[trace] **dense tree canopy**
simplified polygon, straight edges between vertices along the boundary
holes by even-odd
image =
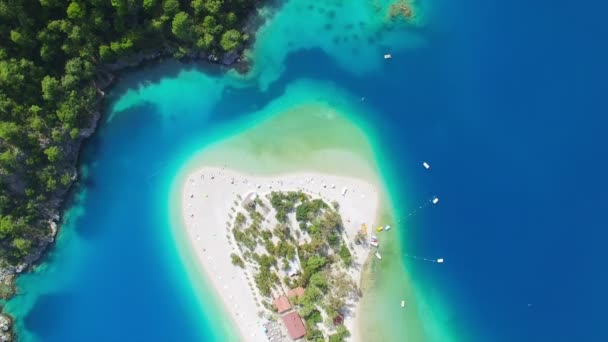
[[[203,51],[217,55],[237,50],[248,37],[242,30],[246,18],[253,8],[253,0],[0,0],[0,266],[17,263],[51,233],[46,222],[50,217],[49,204],[59,197],[72,182],[78,143],[85,128],[90,126],[99,96],[96,80],[105,63],[112,63],[136,53],[161,51],[172,52],[178,57]]]

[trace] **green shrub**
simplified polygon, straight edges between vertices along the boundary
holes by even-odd
[[[244,268],[245,266],[243,261],[239,256],[234,253],[230,253],[232,264],[239,267]]]

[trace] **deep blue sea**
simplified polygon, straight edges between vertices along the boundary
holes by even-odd
[[[376,115],[367,119],[381,134],[381,143],[399,181],[412,205],[436,193],[441,200],[437,210],[423,211],[410,220],[403,238],[408,252],[417,255],[441,255],[447,262],[441,269],[412,261],[406,262],[417,282],[431,284],[450,310],[448,324],[455,334],[476,341],[607,341],[608,273],[602,256],[607,242],[608,107],[607,102],[608,50],[607,5],[597,1],[430,1],[433,9],[429,22],[418,33],[426,37],[424,45],[402,50],[376,72],[351,73],[320,49],[310,48],[288,54],[282,75],[263,92],[255,88],[229,88],[220,94],[191,94],[185,84],[183,98],[199,97],[201,102],[168,104],[177,108],[170,116],[152,102],[127,109],[105,124],[85,149],[83,157],[83,179],[58,242],[43,269],[20,280],[23,295],[8,303],[25,338],[46,341],[183,341],[222,340],[210,333],[215,318],[194,306],[194,288],[183,278],[184,268],[172,262],[177,252],[167,240],[166,203],[158,199],[168,192],[169,180],[196,142],[223,123],[257,109],[282,94],[286,86],[298,79],[328,80],[357,96],[363,96]],[[126,76],[112,92],[113,101],[145,80],[155,83],[195,66],[169,63]],[[424,159],[432,165],[428,173],[420,165]],[[220,77],[217,70],[205,68],[199,70]],[[218,97],[211,106],[206,98]]]

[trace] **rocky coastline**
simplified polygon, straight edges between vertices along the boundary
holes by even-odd
[[[78,180],[78,169],[80,154],[84,143],[96,132],[99,122],[102,117],[102,110],[107,91],[112,87],[120,74],[148,65],[175,58],[175,49],[166,46],[161,50],[146,52],[140,52],[110,64],[105,64],[98,67],[95,83],[98,95],[97,101],[91,112],[91,119],[87,127],[81,130],[78,139],[71,140],[62,147],[69,162],[69,167],[65,170],[72,175],[70,184],[65,188],[57,191],[47,202],[44,208],[45,220],[42,224],[48,229],[48,233],[23,261],[19,264],[0,267],[0,299],[7,300],[17,293],[16,280],[19,274],[31,271],[38,265],[55,240],[63,215],[66,206]],[[249,68],[249,64],[244,58],[245,46],[241,46],[237,51],[218,56],[204,52],[191,53],[177,59],[182,63],[208,63],[212,65],[227,67],[245,73]],[[13,320],[9,313],[3,312],[3,307],[0,306],[0,342],[16,341],[17,336],[13,329]]]
[[[77,139],[71,140],[62,147],[66,154],[66,158],[69,162],[66,170],[71,176],[71,181],[68,186],[55,192],[48,200],[43,209],[44,219],[41,223],[41,227],[48,229],[48,233],[31,251],[19,265],[8,265],[0,267],[0,303],[4,303],[18,293],[16,282],[19,275],[25,272],[32,272],[52,246],[63,218],[64,212],[75,189],[79,175],[78,168],[80,161],[80,153],[84,144],[96,132],[99,122],[103,115],[103,105],[108,92],[121,74],[168,60],[177,60],[183,63],[204,63],[208,65],[233,69],[242,74],[246,74],[250,67],[250,62],[245,57],[245,51],[255,44],[256,31],[267,21],[268,17],[260,15],[261,11],[257,10],[249,18],[242,29],[249,35],[249,39],[233,51],[221,55],[217,55],[203,51],[199,51],[178,55],[178,49],[167,44],[156,50],[138,52],[115,62],[102,64],[96,68],[96,76],[94,82],[98,96],[95,105],[90,109],[91,119],[86,127],[81,130]],[[13,318],[10,313],[4,312],[3,304],[0,304],[0,342],[18,341],[18,334],[14,331]],[[279,6],[273,1],[266,1],[266,7],[276,10]],[[260,9],[264,5],[256,0],[256,8]]]

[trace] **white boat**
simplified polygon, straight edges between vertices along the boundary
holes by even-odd
[[[348,188],[346,187],[344,188],[343,188],[342,192],[342,196],[345,196],[346,192],[347,194]]]
[[[391,59],[392,57],[392,55],[390,54],[384,54],[384,59]]]
[[[403,299],[401,302],[401,308],[404,308],[405,306],[405,302]]]
[[[423,165],[425,169],[430,169],[430,165],[426,162],[423,162]]]
[[[443,263],[444,261],[444,259],[443,258],[439,258],[438,260],[437,258],[437,263]]]
[[[432,201],[433,204],[437,204],[439,201],[440,200],[436,197],[434,197]]]
[[[376,252],[375,255],[380,261],[382,258],[379,252]]]
[[[388,225],[384,227],[384,230],[387,231],[391,229],[391,227],[392,226]]]
[[[377,240],[378,239],[376,235],[371,235],[371,239],[373,240]]]
[[[376,241],[372,241],[371,240],[370,245],[377,247],[379,246],[378,242]]]

